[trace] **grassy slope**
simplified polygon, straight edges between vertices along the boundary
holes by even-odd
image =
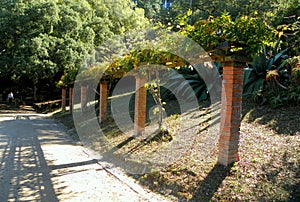
[[[262,107],[258,107],[250,102],[245,101],[243,105],[243,119],[241,128],[240,147],[240,161],[229,168],[216,165],[217,157],[217,150],[215,146],[207,155],[203,155],[201,146],[201,142],[197,142],[175,162],[159,171],[143,175],[131,175],[142,184],[157,192],[165,195],[169,195],[174,199],[181,201],[223,201],[242,201],[246,200],[255,201],[259,200],[268,201],[274,200],[283,201],[300,201],[300,128],[299,124],[300,116],[300,106],[288,107],[277,109],[272,109],[266,106]],[[116,126],[113,121],[110,119],[102,125],[102,128],[115,144],[116,147],[127,138]],[[155,140],[141,146],[134,150],[135,154],[143,155],[147,152],[156,148],[164,144],[168,144],[168,141]],[[206,124],[201,117],[203,114],[203,109],[199,115],[199,124],[195,127],[191,128],[186,132],[196,134],[198,139],[205,136],[208,132],[206,127],[201,127]],[[63,113],[59,113],[54,116],[59,119],[66,125],[73,127],[70,115]],[[118,149],[118,153],[125,153],[141,142],[130,141]],[[171,132],[177,130],[178,124],[177,118],[173,116],[168,123],[168,127]]]

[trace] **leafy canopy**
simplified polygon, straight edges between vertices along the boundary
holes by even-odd
[[[139,9],[133,10],[133,3],[129,0],[116,2],[112,0],[70,0],[66,1],[52,0],[35,0],[31,1],[0,1],[0,53],[1,77],[9,78],[16,83],[26,78],[31,81],[34,86],[40,85],[42,81],[46,80],[51,83],[55,83],[63,76],[60,85],[66,85],[74,83],[76,73],[83,63],[84,60],[91,51],[113,35],[123,33],[129,30],[143,27],[147,25],[147,21],[144,17],[143,10]]]
[[[238,17],[234,21],[228,13],[224,13],[219,17],[210,17],[206,20],[201,20],[197,22],[194,26],[189,26],[185,32],[186,34],[198,43],[207,51],[212,51],[216,49],[220,43],[227,42],[230,44],[226,51],[226,54],[230,54],[234,52],[241,51],[247,54],[254,54],[262,50],[262,46],[272,44],[274,33],[272,29],[264,22],[261,19],[253,17],[245,16]]]

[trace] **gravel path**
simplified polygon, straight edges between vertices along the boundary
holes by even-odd
[[[104,166],[104,162],[99,161],[98,158],[82,146],[71,140],[69,136],[65,133],[65,129],[62,125],[51,119],[37,114],[0,114],[0,202],[11,201],[45,201],[49,202],[56,201],[118,201],[167,201],[136,184],[120,170],[116,168]]]

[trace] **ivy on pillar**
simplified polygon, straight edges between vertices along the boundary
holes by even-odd
[[[81,110],[83,113],[86,109],[87,103],[87,87],[84,85],[82,85],[81,88]]]
[[[62,101],[61,105],[62,111],[66,111],[66,88],[62,88]]]
[[[73,94],[74,90],[73,92],[73,87],[70,87],[69,90],[69,110],[72,115],[73,112]]]
[[[107,116],[107,104],[108,94],[108,90],[107,83],[101,82],[100,85],[100,101],[99,105],[100,103],[99,110],[99,121],[100,123],[106,120]]]
[[[134,129],[135,135],[140,135],[145,131],[146,113],[146,93],[147,93],[145,85],[146,81],[146,77],[142,76],[138,75],[140,76],[136,76],[136,83],[135,100],[135,104],[134,123]]]
[[[221,132],[219,140],[219,150],[218,163],[227,166],[239,160],[238,153],[239,142],[241,119],[242,101],[243,79],[243,69],[245,66],[245,61],[240,61],[233,57],[227,57],[222,61],[223,71],[222,99],[221,116]]]

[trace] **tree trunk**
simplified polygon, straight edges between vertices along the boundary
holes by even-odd
[[[62,88],[62,101],[61,105],[62,111],[66,111],[66,88]]]
[[[37,101],[37,89],[36,84],[34,84],[33,91],[33,95],[34,101]]]

